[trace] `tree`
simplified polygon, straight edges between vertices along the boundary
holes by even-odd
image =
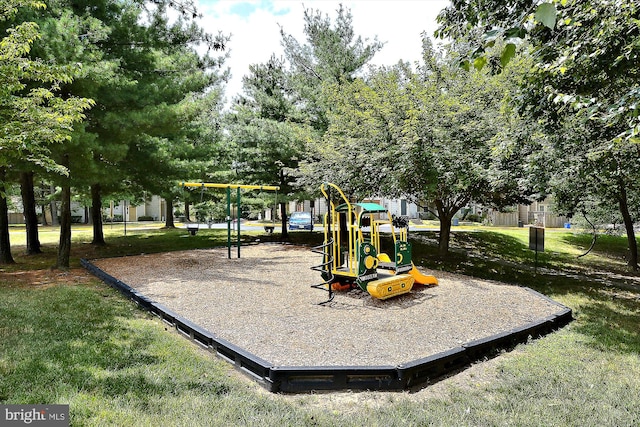
[[[478,2],[456,1],[440,16],[440,34],[457,37],[465,32],[464,27],[479,27],[484,33],[484,44],[490,44],[502,37],[515,46],[517,39],[526,37],[531,46],[536,63],[530,73],[521,97],[520,110],[534,120],[541,121],[552,139],[561,131],[579,146],[571,147],[561,144],[566,152],[580,152],[591,159],[598,158],[597,162],[582,162],[580,157],[573,158],[583,167],[597,167],[597,169],[583,171],[584,181],[571,197],[563,191],[559,198],[566,200],[599,200],[603,204],[617,204],[625,224],[630,252],[628,263],[631,268],[637,269],[638,257],[633,224],[637,219],[630,213],[635,209],[629,206],[629,201],[637,200],[632,180],[626,179],[637,173],[638,153],[636,146],[640,139],[640,116],[637,106],[640,100],[640,28],[637,24],[640,14],[640,8],[636,2],[629,0],[607,2],[594,0],[584,1],[563,0],[559,2]],[[609,185],[591,185],[593,176],[604,176]],[[476,66],[486,63],[479,48]],[[563,172],[559,170],[554,179],[560,183]],[[616,190],[615,196],[609,189],[613,183]],[[576,202],[568,211],[574,210],[581,202]],[[613,181],[608,178],[615,176],[621,178]],[[563,155],[554,149],[554,155]]]
[[[7,216],[6,188],[6,169],[17,162],[28,162],[34,166],[58,174],[68,174],[67,168],[51,160],[50,151],[53,144],[60,144],[68,140],[73,124],[83,118],[83,113],[92,103],[89,99],[78,97],[57,95],[61,85],[72,81],[73,68],[54,65],[40,60],[28,59],[33,44],[40,36],[37,24],[29,21],[11,21],[22,7],[40,9],[44,8],[44,4],[39,2],[15,0],[2,0],[0,4],[0,23],[7,34],[0,43],[0,149],[0,167],[2,171],[0,191],[0,243],[1,263],[14,262],[11,255]]]
[[[56,159],[67,159],[72,170],[72,180],[65,183],[74,187],[74,191],[91,195],[94,232],[93,244],[103,244],[101,208],[102,193],[126,192],[142,198],[143,190],[154,190],[157,186],[144,187],[155,178],[166,186],[169,180],[176,179],[177,167],[166,165],[174,161],[170,148],[185,124],[180,112],[180,104],[221,81],[225,73],[216,71],[222,64],[222,59],[196,54],[196,45],[204,41],[212,50],[224,48],[224,39],[211,36],[194,24],[189,5],[178,2],[155,2],[147,5],[143,2],[118,3],[107,0],[93,0],[83,4],[60,2],[49,14],[38,16],[46,35],[34,51],[34,55],[61,63],[81,63],[83,73],[73,82],[62,87],[65,93],[92,97],[100,107],[90,111],[86,124],[75,128],[72,141],[53,154]],[[168,8],[175,6],[180,13],[177,19],[169,18]],[[59,253],[59,264],[63,264],[69,255]],[[69,197],[71,193],[63,188],[62,194]],[[59,250],[68,250],[68,245],[61,245]],[[65,199],[61,207],[70,208]]]
[[[26,229],[27,254],[30,255],[41,253],[40,242],[38,236],[38,222],[36,208],[34,186],[34,172],[21,172],[20,177],[21,192],[24,210]]]
[[[0,264],[11,264],[15,263],[11,252],[9,228],[8,209],[8,202],[6,182],[6,167],[0,167]]]
[[[328,114],[329,126],[320,143],[314,144],[308,160],[304,163],[304,170],[310,182],[329,181],[336,183],[348,194],[359,199],[381,195],[396,196],[403,192],[395,170],[404,168],[399,159],[406,147],[403,139],[403,130],[413,107],[407,92],[407,85],[414,73],[407,64],[399,64],[394,67],[375,70],[366,79],[356,79],[350,83],[336,83],[324,85],[324,97],[334,105]]]
[[[636,144],[610,144],[610,129],[593,126],[592,122],[578,115],[563,121],[563,132],[549,136],[545,158],[548,165],[553,165],[549,180],[549,189],[555,196],[558,210],[570,217],[579,214],[593,217],[599,211],[611,212],[617,210],[617,215],[607,215],[608,219],[623,224],[627,237],[629,252],[627,263],[632,268],[637,269],[638,261],[638,249],[634,228],[634,224],[640,214],[640,184],[637,178],[640,174],[640,147]]]
[[[285,54],[291,68],[291,87],[295,90],[296,98],[314,128],[322,132],[326,131],[328,124],[326,114],[331,105],[322,99],[322,83],[339,83],[343,81],[352,81],[383,46],[376,38],[371,42],[356,35],[353,29],[351,12],[340,5],[337,11],[337,17],[333,26],[330,18],[319,10],[305,9],[304,13],[306,44],[302,44],[281,28],[281,36]]]
[[[301,43],[281,28],[281,36],[285,54],[284,60],[273,57],[265,64],[255,65],[244,82],[245,94],[237,103],[232,135],[234,140],[243,150],[243,159],[239,164],[244,172],[251,171],[265,182],[276,182],[280,186],[279,199],[281,203],[282,234],[286,236],[286,208],[283,201],[308,197],[300,179],[300,161],[307,156],[313,143],[326,131],[328,124],[326,116],[332,105],[323,99],[322,84],[351,82],[382,46],[377,40],[371,43],[356,36],[353,30],[351,13],[340,5],[335,22],[319,11],[306,8],[304,14],[306,43]]]
[[[441,255],[448,253],[452,217],[471,201],[497,207],[510,205],[519,199],[519,189],[502,169],[506,162],[493,155],[496,137],[503,128],[504,116],[501,109],[506,87],[500,78],[484,72],[466,71],[458,67],[455,51],[441,55],[433,49],[429,40],[424,38],[424,66],[415,74],[407,64],[400,64],[390,69],[383,68],[374,72],[366,81],[356,81],[349,85],[335,86],[329,97],[335,106],[331,113],[329,130],[325,136],[327,158],[322,168],[347,183],[350,194],[372,197],[383,195],[408,197],[433,209],[440,222],[439,246]]]
[[[153,130],[137,138],[135,146],[128,152],[124,162],[123,171],[131,180],[132,184],[152,194],[161,195],[167,202],[166,227],[173,228],[173,202],[184,193],[175,181],[211,181],[220,171],[229,169],[231,148],[225,145],[221,127],[223,99],[219,80],[209,86],[200,85],[191,87],[189,93],[181,100],[170,106],[165,106],[152,114],[150,109],[145,116],[159,122],[148,127]],[[206,94],[196,93],[208,89]]]
[[[64,168],[52,161],[49,155],[51,143],[60,143],[68,140],[72,125],[83,118],[83,111],[91,105],[91,100],[84,98],[55,96],[61,85],[72,81],[74,69],[70,67],[56,66],[41,61],[27,58],[34,42],[40,38],[37,25],[33,22],[20,22],[7,29],[8,35],[2,39],[0,50],[2,85],[0,90],[3,160],[6,165],[10,154],[13,159],[21,159],[54,172],[65,173]],[[45,7],[42,3],[13,0],[3,0],[2,10],[6,13],[0,16],[0,22],[11,24],[8,20],[14,15],[18,7],[30,6],[40,8]],[[47,86],[34,86],[36,82]]]
[[[221,140],[220,119],[222,104],[222,85],[228,77],[228,71],[222,69],[226,55],[215,57],[210,55],[210,51],[223,50],[227,39],[220,35],[213,37],[192,22],[187,10],[179,3],[168,2],[169,6],[177,6],[182,16],[173,23],[163,3],[149,18],[151,24],[142,27],[132,48],[121,52],[128,66],[122,67],[121,74],[127,83],[115,82],[115,87],[105,92],[106,102],[115,107],[109,110],[102,121],[103,128],[94,130],[103,141],[106,137],[115,148],[124,142],[124,150],[118,150],[117,172],[126,178],[127,190],[141,197],[145,191],[160,195],[167,200],[166,225],[173,228],[172,202],[179,193],[173,182],[197,177],[201,180],[225,163]],[[137,10],[138,15],[127,25],[119,26],[123,40],[130,36],[128,27],[139,21],[141,10]],[[198,42],[205,42],[210,50],[204,55],[199,55],[195,48]],[[115,38],[106,45],[120,45],[120,38]],[[144,61],[140,57],[141,46],[144,53]]]
[[[584,1],[566,0],[552,2],[520,1],[496,1],[472,2],[465,0],[456,0],[437,17],[441,25],[436,34],[457,38],[465,36],[470,28],[478,28],[485,33],[471,58],[477,68],[487,64],[484,47],[493,45],[499,39],[507,40],[501,60],[506,64],[514,55],[516,44],[525,37],[533,47],[534,54],[538,61],[536,72],[541,79],[551,79],[546,95],[553,98],[557,111],[569,105],[573,111],[583,111],[592,119],[600,121],[603,126],[616,126],[620,132],[614,137],[636,142],[640,141],[640,116],[635,106],[640,99],[640,92],[637,80],[639,68],[640,48],[637,43],[640,33],[636,22],[640,17],[640,7],[633,0],[621,0],[610,2],[595,0]]]
[[[61,195],[60,223],[59,244],[56,264],[56,268],[61,269],[68,269],[70,265],[71,237],[71,225],[72,221],[71,214],[71,176],[65,176],[61,183],[62,190]],[[70,168],[69,158],[69,154],[64,154],[61,162],[66,168]]]
[[[240,180],[253,184],[278,185],[280,189],[279,194],[283,237],[287,237],[286,214],[286,201],[295,196],[298,163],[303,155],[306,141],[310,130],[304,122],[304,117],[297,109],[292,100],[287,73],[284,69],[284,62],[273,55],[266,64],[250,65],[250,75],[243,78],[243,93],[236,101],[232,113],[228,118],[230,137],[238,148],[238,157],[234,168]]]

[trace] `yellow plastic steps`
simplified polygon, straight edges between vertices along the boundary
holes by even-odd
[[[401,274],[399,275],[395,275],[382,278],[372,281],[367,284],[367,290],[369,294],[375,298],[383,300],[410,292],[414,282],[414,278],[408,274]]]

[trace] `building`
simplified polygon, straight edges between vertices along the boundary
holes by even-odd
[[[412,219],[419,218],[418,206],[414,203],[412,203],[405,199],[393,199],[381,197],[379,198],[371,198],[363,200],[363,202],[371,202],[379,204],[383,206],[394,216],[406,216]],[[288,207],[288,212],[303,211],[311,212],[317,222],[321,222],[324,215],[328,211],[326,198],[318,198],[312,201],[297,201],[289,202]]]
[[[9,205],[8,222],[10,224],[24,224],[25,222],[24,213],[23,215],[24,209],[21,196],[11,196]],[[72,201],[71,204],[71,210],[72,222],[77,223],[86,223],[88,215],[88,209],[87,209],[79,203]],[[52,224],[52,215],[49,207],[50,205],[48,202],[47,206],[48,208],[44,210],[46,224]],[[42,208],[39,204],[36,208],[37,213],[40,218],[40,222],[43,222],[41,217],[43,214]],[[60,202],[56,202],[56,209],[59,209]],[[57,214],[59,217],[59,212]]]
[[[164,199],[155,195],[148,199],[145,199],[144,203],[137,205],[132,205],[128,200],[113,201],[107,206],[103,208],[103,217],[108,221],[123,221],[132,222],[142,220],[164,221],[166,213],[166,203]]]
[[[551,197],[547,197],[546,199],[540,202],[534,202],[529,205],[518,205],[518,215],[519,221],[523,224],[537,225],[549,228],[561,228],[566,226],[564,225],[570,221],[566,217],[558,215],[553,212],[553,200]]]
[[[566,217],[558,215],[553,212],[553,199],[549,197],[543,201],[535,202],[529,205],[519,205],[506,212],[489,209],[476,205],[467,208],[470,212],[486,219],[490,225],[512,227],[531,225],[536,225],[551,228],[563,228],[569,221]],[[426,219],[432,215],[416,204],[404,199],[381,198],[363,200],[377,203],[383,206],[394,216],[406,216],[412,219]],[[288,212],[299,211],[307,211],[312,213],[316,221],[322,221],[322,217],[327,211],[326,201],[323,197],[312,201],[290,202],[288,206]],[[458,218],[462,216],[459,211]]]

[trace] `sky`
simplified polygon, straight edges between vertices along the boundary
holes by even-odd
[[[400,60],[412,62],[419,61],[421,57],[421,34],[424,30],[431,36],[437,27],[435,19],[440,10],[448,5],[449,0],[354,0],[348,1],[314,0],[196,0],[198,11],[204,15],[199,22],[207,32],[217,34],[219,30],[224,34],[232,36],[228,46],[230,57],[224,64],[231,69],[232,77],[226,88],[226,95],[229,101],[234,95],[241,93],[243,76],[248,74],[250,64],[265,63],[274,53],[278,57],[284,56],[281,45],[280,26],[289,34],[293,35],[300,43],[306,43],[306,38],[303,33],[304,21],[303,12],[305,8],[317,9],[328,15],[333,23],[337,15],[337,10],[340,4],[351,11],[353,18],[352,22],[355,34],[371,41],[376,37],[385,44],[372,60],[373,65],[394,65]]]

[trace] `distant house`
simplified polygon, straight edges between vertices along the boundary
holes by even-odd
[[[165,221],[166,201],[158,196],[153,196],[142,204],[136,206],[125,200],[112,202],[103,208],[103,218],[119,222],[125,219],[129,222],[137,221],[141,218],[158,221]],[[23,224],[25,221],[23,212],[24,210],[20,196],[12,196],[11,200],[8,219],[10,224]],[[77,223],[86,223],[90,221],[88,208],[75,201],[71,201],[72,218],[72,222]],[[50,209],[46,209],[45,214],[46,224],[52,224]],[[39,215],[42,215],[39,208]]]
[[[108,220],[121,221],[125,220],[131,222],[137,221],[141,218],[146,219],[151,219],[155,221],[164,221],[166,213],[166,201],[160,197],[155,195],[144,201],[144,203],[137,205],[132,205],[128,200],[113,201],[107,206],[103,208],[103,217]]]
[[[369,198],[361,201],[366,202],[371,202],[379,204],[383,206],[394,216],[406,216],[413,219],[419,217],[419,209],[417,205],[405,199],[395,199],[380,197],[378,198]],[[290,202],[288,206],[288,212],[301,211],[307,211],[312,213],[316,221],[320,221],[322,216],[328,211],[327,206],[326,198],[318,198],[312,201],[308,201]],[[343,201],[335,201],[339,204]]]
[[[549,228],[562,228],[569,222],[567,218],[553,213],[553,199],[549,197],[544,200],[527,205],[519,205],[506,212],[500,212],[496,210],[484,208],[478,205],[468,207],[470,213],[486,216],[488,223],[495,226],[502,226],[513,227],[531,225],[537,225]],[[418,218],[425,219],[432,216],[427,210],[405,199],[394,199],[381,197],[365,200],[377,203],[385,207],[394,216],[407,216],[412,219]],[[322,216],[327,212],[326,200],[322,197],[312,201],[290,202],[288,206],[288,212],[299,211],[307,211],[312,213],[316,221],[320,221]]]
[[[11,196],[10,200],[8,216],[8,224],[25,224],[24,209],[21,196]],[[72,222],[79,223],[85,223],[87,220],[87,213],[85,208],[79,203],[72,201],[71,204],[71,210]],[[48,205],[44,212],[46,224],[52,224],[51,210],[50,210]],[[42,213],[41,206],[37,206],[37,211],[41,223],[42,221]],[[59,210],[59,203],[57,203],[58,207]]]
[[[564,216],[560,216],[553,212],[553,200],[551,197],[547,197],[546,199],[540,202],[534,202],[529,205],[518,205],[518,211],[519,219],[524,224],[531,224],[538,225],[550,228],[560,228],[566,226],[564,225],[570,221]]]

